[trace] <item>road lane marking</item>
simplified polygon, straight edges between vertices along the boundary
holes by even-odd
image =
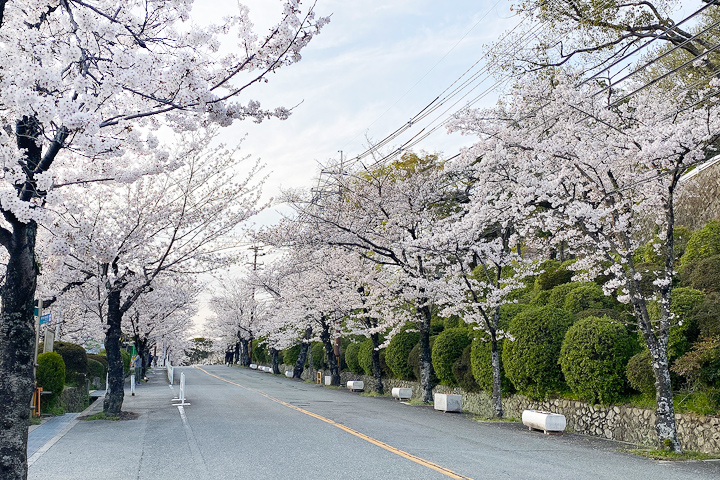
[[[451,470],[394,447],[325,417],[301,408],[271,396],[264,392],[232,381],[211,373],[200,367],[196,366],[196,368],[208,375],[230,384],[258,394],[272,401],[322,421],[370,443],[397,455],[443,474],[451,478],[462,480],[472,480],[471,478],[457,473]]]
[[[186,435],[186,436],[193,460],[196,466],[202,471],[201,473],[205,475],[205,478],[210,478],[208,470],[198,444],[187,419],[183,406],[179,405],[177,407],[179,412]]]

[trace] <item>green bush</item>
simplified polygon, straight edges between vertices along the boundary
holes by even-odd
[[[310,355],[312,359],[312,364],[315,369],[323,369],[325,366],[325,350],[324,345],[320,342],[314,342],[311,346]]]
[[[706,337],[695,343],[690,351],[676,361],[672,367],[672,371],[685,377],[692,387],[701,386],[707,388],[715,388],[720,387],[720,337]]]
[[[549,393],[563,387],[562,374],[558,361],[562,342],[566,332],[572,323],[572,318],[566,311],[547,306],[527,309],[512,320],[510,327],[511,338],[506,339],[503,347],[502,358],[506,374],[518,391],[532,399],[542,399]]]
[[[503,304],[500,308],[499,329],[506,330],[509,326],[512,319],[523,311],[528,308],[528,304],[514,303],[507,304]]]
[[[387,364],[386,359],[386,349],[381,349],[379,353],[379,360],[383,378],[392,378],[393,373]]]
[[[481,389],[490,395],[492,394],[493,378],[491,359],[492,356],[490,338],[488,334],[484,333],[478,333],[472,343],[471,348],[471,361],[472,371],[474,378]],[[510,393],[514,391],[512,384],[506,376],[504,371],[502,359],[502,352],[504,339],[498,339],[498,353],[500,357],[501,388],[503,393]]]
[[[130,371],[131,357],[130,353],[123,349],[120,351],[121,355],[123,364],[123,370],[125,375],[129,374]]]
[[[55,352],[46,352],[38,355],[37,361],[38,365],[36,373],[36,379],[38,386],[42,387],[44,391],[52,392],[51,395],[43,397],[42,401],[48,409],[54,407],[64,388],[66,373],[64,361],[61,355]]]
[[[694,314],[694,311],[703,304],[705,296],[701,291],[686,287],[680,287],[673,290],[672,295],[671,310],[674,315],[669,333],[668,354],[671,361],[680,357],[686,353],[697,339],[700,333],[697,319]]]
[[[700,335],[706,337],[720,337],[720,293],[709,293],[705,298],[703,302],[694,312],[694,316],[698,324]]]
[[[683,272],[684,278],[687,278],[687,283],[694,288],[708,292],[720,292],[720,259],[720,255],[716,255],[706,258],[700,259],[690,263]]]
[[[61,355],[65,363],[66,381],[73,381],[75,377],[75,374],[87,374],[87,355],[83,346],[71,343],[59,341],[60,342],[54,342],[53,350],[60,355]]]
[[[575,314],[581,311],[591,309],[601,309],[610,305],[610,298],[605,295],[601,287],[593,283],[587,283],[581,285],[576,288],[569,291],[565,297],[562,307],[571,314]]]
[[[87,357],[88,361],[92,359],[100,363],[107,369],[107,365],[108,365],[106,356],[105,355],[93,354],[87,354]]]
[[[632,388],[647,395],[652,395],[655,391],[655,379],[650,360],[651,359],[649,350],[646,349],[630,358],[626,367],[626,377],[629,383]]]
[[[347,346],[345,353],[345,360],[347,364],[348,369],[353,372],[359,374],[365,373],[360,366],[358,360],[359,343],[352,343]]]
[[[420,341],[413,347],[408,356],[408,364],[412,367],[416,380],[417,378],[419,382],[421,378],[420,360]],[[431,377],[431,384],[436,385],[439,381],[437,376],[433,370],[433,374]],[[431,353],[437,336],[431,336],[429,339]]]
[[[406,380],[412,380],[415,378],[412,368],[408,362],[408,357],[410,352],[419,341],[420,336],[419,332],[411,332],[404,330],[392,337],[386,350],[386,361],[395,378]]]
[[[480,388],[473,375],[471,361],[471,351],[472,345],[468,345],[463,351],[462,355],[453,363],[452,370],[453,375],[459,387],[463,389],[466,392],[478,392]]]
[[[540,265],[540,269],[543,270],[536,278],[535,285],[539,290],[550,290],[559,285],[567,283],[571,281],[574,272],[566,268],[571,265],[574,261],[569,261],[562,263],[556,260],[546,260]]]
[[[530,302],[530,306],[536,307],[545,306],[548,304],[549,300],[552,290],[537,290],[532,297]]]
[[[568,283],[562,284],[553,288],[548,299],[547,305],[556,308],[563,308],[567,295],[573,290],[579,287],[584,284],[576,282],[572,282]]]
[[[709,222],[702,228],[694,232],[689,239],[684,253],[681,259],[681,264],[683,267],[694,260],[711,257],[716,255],[720,255],[720,220],[714,220]]]
[[[296,363],[300,353],[301,347],[299,344],[283,350],[282,361],[285,365],[294,366]]]
[[[432,348],[432,362],[436,375],[441,383],[448,386],[458,386],[452,371],[452,367],[455,361],[461,356],[463,351],[472,341],[466,328],[451,328],[443,331],[437,338]]]
[[[106,372],[106,367],[101,363],[93,359],[88,359],[88,375],[91,380],[96,377],[100,378],[102,382],[105,380]]]
[[[359,366],[365,375],[373,375],[373,370],[372,355],[374,348],[373,344],[372,339],[368,338],[359,344],[358,353],[357,357]]]
[[[567,332],[563,341],[560,356],[560,363],[566,382],[573,392],[589,403],[597,403],[608,404],[619,398],[626,388],[625,369],[629,359],[634,353],[635,343],[622,324],[607,317],[588,317],[571,326]]]
[[[255,363],[262,364],[270,362],[270,357],[265,343],[260,343],[260,339],[256,339],[252,341],[252,351],[251,358]]]

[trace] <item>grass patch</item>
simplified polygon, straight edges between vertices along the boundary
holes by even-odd
[[[520,419],[513,417],[504,417],[500,418],[494,417],[487,417],[475,416],[474,419],[475,421],[485,423],[485,422],[502,423],[517,423],[521,421]]]
[[[100,412],[95,414],[82,417],[82,420],[91,421],[100,420],[118,421],[121,418],[118,416],[109,416],[104,413],[105,412]]]
[[[28,424],[31,425],[39,425],[42,423],[42,419],[39,417],[35,417],[31,416],[29,419]]]
[[[360,395],[360,396],[369,397],[386,397],[389,395],[385,394],[381,394],[375,391],[369,391],[365,392],[361,392]]]
[[[631,449],[626,451],[628,452],[637,455],[653,459],[660,460],[685,461],[700,461],[705,460],[720,459],[720,455],[714,455],[688,450],[681,454],[667,450],[649,449]]]
[[[434,405],[434,402],[432,402],[426,403],[421,400],[423,399],[415,398],[414,399],[410,399],[407,403],[414,406],[419,405],[430,406]]]

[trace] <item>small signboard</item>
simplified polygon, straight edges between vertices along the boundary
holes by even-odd
[[[52,315],[50,313],[40,316],[39,321],[39,325],[42,325],[50,323],[52,319]]]

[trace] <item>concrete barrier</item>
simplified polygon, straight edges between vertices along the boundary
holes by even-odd
[[[563,432],[566,427],[566,419],[564,415],[538,410],[524,410],[522,414],[522,423],[531,430],[536,429],[541,430],[546,434],[559,434]]]

